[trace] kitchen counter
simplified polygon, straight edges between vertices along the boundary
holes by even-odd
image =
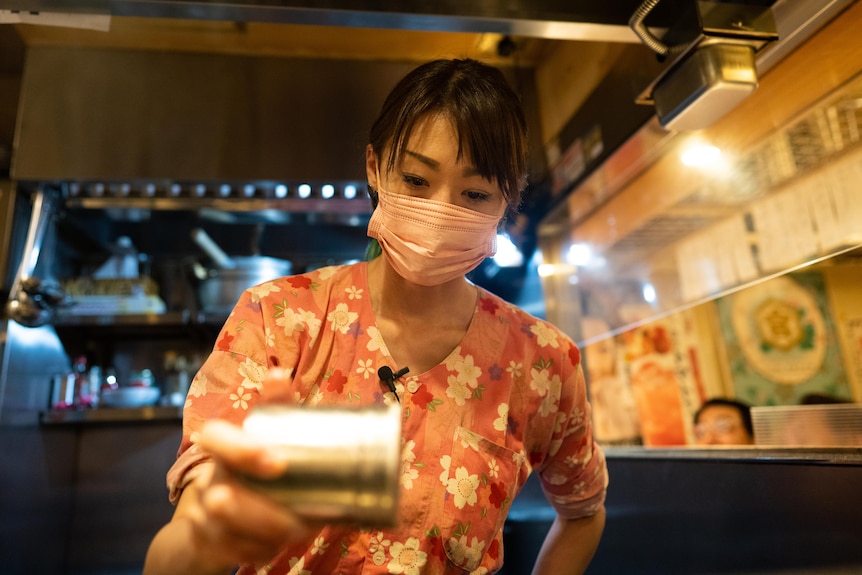
[[[770,447],[753,446],[749,447],[679,447],[657,448],[631,447],[606,447],[605,452],[607,459],[620,459],[637,460],[641,459],[658,460],[716,461],[731,460],[735,462],[745,462],[802,463],[812,465],[820,464],[839,465],[862,465],[862,447],[819,448],[807,447]]]

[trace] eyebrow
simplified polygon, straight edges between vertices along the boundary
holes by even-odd
[[[439,162],[431,158],[409,150],[405,150],[404,153],[433,169],[437,170],[440,166]],[[465,166],[462,172],[464,177],[482,176],[476,167],[471,165],[472,166]]]

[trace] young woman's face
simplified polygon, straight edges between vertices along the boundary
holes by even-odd
[[[399,158],[399,162],[390,172],[373,152],[369,144],[366,157],[366,166],[368,181],[373,189],[380,187],[391,193],[405,194],[457,205],[490,215],[502,217],[506,208],[506,200],[498,185],[485,179],[480,175],[467,154],[458,160],[458,136],[451,122],[445,116],[433,115],[417,122],[409,139],[404,154]],[[380,155],[388,158],[388,151]]]

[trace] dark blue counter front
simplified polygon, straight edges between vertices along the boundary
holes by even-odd
[[[862,449],[844,449],[831,451],[746,449],[724,450],[614,448],[608,451],[610,482],[607,500],[607,525],[588,575],[698,575],[774,573],[813,574],[862,573]],[[527,574],[554,517],[534,476],[514,503],[505,533],[505,575]]]

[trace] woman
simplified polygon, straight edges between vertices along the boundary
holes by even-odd
[[[241,298],[219,336],[214,351],[195,378],[185,406],[184,436],[178,459],[167,476],[176,514],[151,543],[145,573],[226,573],[239,564],[239,573],[492,573],[502,566],[502,527],[509,505],[532,470],[540,473],[547,495],[559,513],[536,563],[536,573],[582,573],[592,556],[603,530],[606,471],[603,454],[594,443],[578,350],[563,333],[468,282],[464,275],[493,253],[497,227],[506,212],[517,207],[526,173],[526,126],[518,99],[498,70],[472,60],[439,60],[417,67],[393,89],[373,127],[365,158],[369,189],[376,204],[367,233],[378,241],[383,254],[368,262],[319,270],[250,288]],[[237,428],[252,405],[278,397],[308,405],[338,404],[355,406],[396,402],[395,394],[379,384],[377,368],[410,369],[394,383],[402,411],[402,472],[398,525],[389,530],[361,530],[343,525],[312,525],[232,480],[232,470],[272,477],[289,469]]]

